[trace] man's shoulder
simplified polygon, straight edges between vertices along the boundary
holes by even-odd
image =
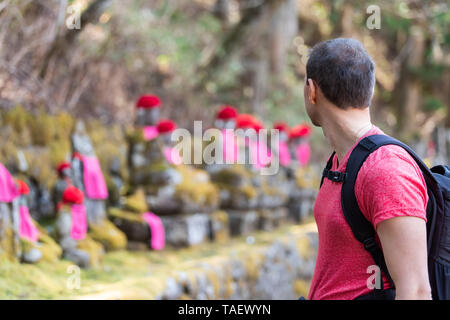
[[[410,177],[408,178],[414,177],[422,180],[423,178],[421,171],[417,163],[405,149],[397,145],[386,145],[377,149],[368,156],[360,170],[358,177],[362,176],[371,179],[387,178],[391,179],[396,177],[393,176]]]
[[[376,227],[378,223],[390,217],[410,215],[418,216],[425,219],[425,210],[428,197],[426,184],[419,166],[406,150],[399,146],[395,145],[386,145],[381,147],[369,155],[360,170],[355,185],[355,193],[359,206],[370,222]]]
[[[379,162],[381,161],[385,163],[388,162],[405,162],[409,164],[417,165],[415,161],[407,151],[403,147],[396,145],[386,145],[380,147],[376,150],[370,154],[366,161],[373,164],[383,164]]]

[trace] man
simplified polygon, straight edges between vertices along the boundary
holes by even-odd
[[[397,146],[387,145],[378,149],[367,158],[358,175],[355,186],[355,193],[359,207],[365,216],[372,224],[376,230],[378,243],[382,249],[388,269],[394,283],[396,299],[431,299],[427,267],[426,222],[427,189],[420,170],[414,161],[405,150]],[[351,151],[360,140],[368,135],[382,134],[382,131],[371,123],[369,108],[375,87],[375,65],[366,51],[358,41],[351,39],[333,39],[316,45],[312,50],[306,68],[306,78],[304,90],[306,110],[313,124],[322,128],[324,135],[336,152],[331,170],[344,172]],[[341,205],[341,183],[325,179],[317,197],[314,212],[319,234],[319,246],[316,266],[308,299],[354,299],[366,296],[372,292],[373,267],[375,263],[370,255],[355,238],[344,217]],[[394,287],[383,273],[383,288],[388,289]]]

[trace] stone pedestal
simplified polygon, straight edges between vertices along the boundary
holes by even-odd
[[[178,247],[184,247],[199,244],[207,240],[210,233],[210,219],[208,214],[202,213],[193,213],[195,214],[183,215],[165,216],[161,217],[162,222],[165,230],[166,244]]]
[[[318,191],[310,189],[296,189],[291,195],[288,203],[289,215],[290,220],[296,223],[300,223],[306,218],[312,215],[316,196]]]
[[[209,237],[211,241],[216,242],[224,242],[228,240],[230,235],[229,219],[228,214],[224,211],[220,210],[214,212],[209,215],[210,220],[209,229]]]
[[[253,211],[228,211],[228,213],[230,224],[230,231],[232,236],[246,235],[258,230],[258,225],[259,221],[257,212],[252,210]]]
[[[258,229],[266,231],[270,231],[280,226],[286,222],[288,216],[288,212],[287,208],[283,207],[268,209],[258,210],[259,220]]]
[[[111,208],[109,212],[112,222],[126,235],[129,242],[136,242],[143,243],[147,249],[150,245],[151,233],[148,225],[143,219],[141,214],[122,210],[114,208]],[[135,249],[137,245],[131,244],[127,247],[130,249]],[[140,248],[143,246],[139,246]]]

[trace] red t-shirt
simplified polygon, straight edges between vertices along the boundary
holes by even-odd
[[[350,300],[370,292],[368,281],[374,275],[373,270],[367,267],[376,265],[371,256],[356,239],[345,219],[341,206],[341,183],[333,182],[325,178],[315,202],[314,215],[318,227],[319,243],[316,265],[308,298],[314,300],[325,299],[329,300],[336,299]],[[400,216],[413,216],[423,218],[426,222],[426,207],[428,199],[425,182],[417,164],[405,150],[398,146],[388,145],[382,147],[370,154],[359,171],[355,186],[355,192],[358,204],[365,217],[376,227],[381,221]],[[336,155],[333,160],[332,170],[344,172],[351,152],[357,142],[338,164]],[[378,128],[374,126],[361,139],[370,135],[384,133]],[[383,273],[384,289],[392,286]]]

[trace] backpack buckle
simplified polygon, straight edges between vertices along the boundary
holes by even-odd
[[[373,249],[378,247],[378,245],[373,237],[371,237],[367,239],[363,242],[364,248],[368,251],[372,251]]]
[[[345,180],[346,174],[338,171],[332,171],[326,168],[323,171],[323,172],[322,176],[334,182],[342,182]]]

